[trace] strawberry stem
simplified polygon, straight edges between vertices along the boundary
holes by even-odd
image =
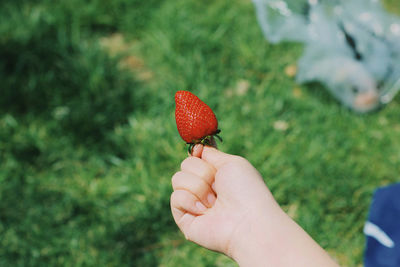
[[[191,143],[186,143],[189,144],[188,151],[189,154],[192,155],[194,146],[197,144],[200,144],[208,146],[216,147],[216,145],[215,141],[213,137],[215,136],[221,142],[223,142],[222,138],[218,135],[221,131],[218,129],[216,132],[210,135],[206,136],[201,139],[195,140]]]

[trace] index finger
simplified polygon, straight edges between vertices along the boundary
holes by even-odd
[[[193,148],[192,150],[192,154],[191,156],[199,158],[201,158],[202,153],[203,151],[204,145],[200,144],[196,144]]]

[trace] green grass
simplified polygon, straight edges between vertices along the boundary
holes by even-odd
[[[220,145],[221,150],[248,158],[262,174],[278,202],[326,249],[344,266],[360,266],[365,242],[362,230],[374,188],[396,182],[400,169],[400,105],[397,98],[382,111],[359,117],[341,106],[319,85],[300,86],[284,74],[285,67],[296,63],[302,51],[301,46],[289,43],[270,45],[263,39],[250,1],[198,1],[190,0],[162,1],[122,0],[60,1],[38,0],[34,1],[3,1],[0,5],[0,75],[1,87],[0,110],[0,266],[236,266],[230,259],[185,241],[172,220],[169,209],[170,179],[186,155],[186,149],[176,130],[173,97],[176,90],[189,89],[215,109],[225,142]],[[277,121],[285,122],[288,129],[280,130],[274,126]],[[386,1],[395,13],[399,11],[394,1]]]

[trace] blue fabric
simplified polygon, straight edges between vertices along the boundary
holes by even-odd
[[[380,188],[375,191],[372,203],[370,209],[368,221],[364,230],[367,236],[367,243],[364,260],[365,267],[400,267],[400,183],[389,186]],[[378,235],[368,234],[366,229],[367,225],[372,227],[374,231],[369,232],[381,232]],[[379,238],[382,234],[390,239]],[[390,245],[384,240],[394,241]]]

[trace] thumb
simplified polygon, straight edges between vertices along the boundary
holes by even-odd
[[[220,151],[213,147],[209,146],[205,146],[202,150],[201,159],[205,160],[205,161],[214,166],[217,170],[223,166],[225,164],[231,161],[233,161],[232,160],[234,156]]]

